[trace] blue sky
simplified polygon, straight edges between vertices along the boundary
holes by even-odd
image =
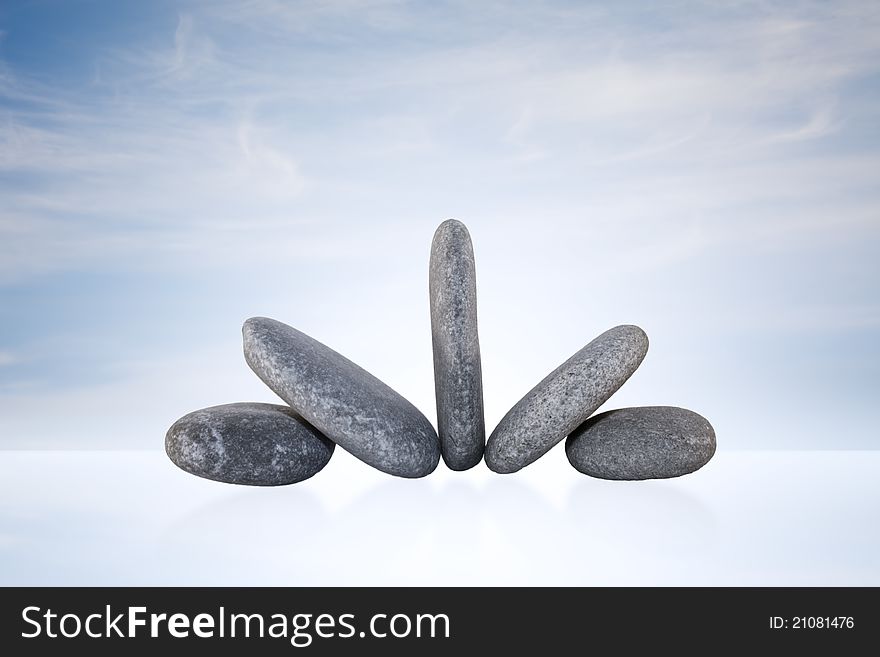
[[[608,405],[673,404],[693,408],[714,422],[722,448],[876,448],[874,417],[880,390],[880,133],[880,10],[872,2],[578,3],[254,2],[3,2],[0,22],[0,447],[161,447],[164,431],[177,416],[201,406],[243,399],[274,399],[243,365],[239,325],[250,315],[270,315],[306,331],[378,374],[434,419],[427,295],[427,256],[433,228],[447,217],[460,218],[471,230],[477,257],[487,422],[490,427],[541,377],[597,334],[617,323],[639,323],[652,341],[643,367]]]

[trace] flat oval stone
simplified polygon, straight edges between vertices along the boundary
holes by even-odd
[[[298,330],[275,320],[260,317],[247,320],[243,327],[244,355],[250,367],[269,387],[323,434],[356,457],[382,471],[393,475],[412,478],[426,476],[436,468],[440,457],[439,439],[430,422],[408,401],[374,376],[340,354]]]
[[[625,408],[608,411],[591,418],[570,435],[566,443],[566,453],[571,464],[582,473],[595,477],[617,480],[638,480],[676,477],[696,471],[707,463],[715,453],[716,441],[714,430],[708,421],[697,413],[682,408],[661,406]]]
[[[638,326],[624,325],[610,329],[593,340],[547,376],[520,400],[502,419],[487,442],[485,457],[488,468],[499,473],[512,473],[535,461],[579,426],[600,406],[618,390],[640,365],[648,349],[648,337]]]
[[[289,407],[262,403],[235,403],[202,409],[188,414],[176,421],[167,432],[165,442],[166,453],[177,466],[190,473],[205,478],[228,483],[267,486],[290,484],[307,479],[317,473],[328,463],[335,447],[334,443],[322,435]]]
[[[466,470],[476,465],[482,460],[485,443],[485,432],[480,349],[478,336],[475,262],[471,240],[465,224],[455,220],[447,220],[438,227],[432,241],[429,270],[429,283],[435,390],[437,407],[438,431],[443,459],[451,470]]]

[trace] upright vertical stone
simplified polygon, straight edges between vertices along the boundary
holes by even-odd
[[[467,229],[463,223],[451,219],[442,223],[435,232],[432,243],[429,270],[429,283],[435,388],[439,434],[442,456],[448,467],[454,470],[466,470],[478,464],[482,460],[485,443],[485,432],[480,349],[478,336],[475,262],[471,240]]]

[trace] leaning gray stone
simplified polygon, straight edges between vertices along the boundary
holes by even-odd
[[[267,486],[290,484],[304,480],[319,472],[328,462],[336,446],[288,407],[262,403],[235,403],[206,408],[188,414],[176,421],[167,432],[165,442],[166,453],[177,466],[190,473],[205,478],[228,483]]]
[[[707,463],[715,453],[716,441],[714,430],[708,421],[697,413],[677,407],[637,407],[611,410],[592,417],[570,435],[566,443],[566,453],[571,464],[582,473],[595,477],[618,480],[636,480],[677,477],[696,471]]]
[[[430,422],[409,402],[385,384],[357,365],[318,341],[295,329],[275,320],[264,318],[250,318],[243,325],[244,355],[250,367],[269,387],[322,433],[354,456],[384,472],[397,476],[415,478],[430,474],[437,466],[440,456],[439,440]]]
[[[547,376],[528,393],[505,415],[488,440],[485,456],[488,467],[497,473],[512,473],[535,461],[580,425],[619,388],[634,372],[642,361],[648,349],[648,338],[638,326],[623,325],[610,329],[589,343]]]
[[[467,470],[482,460],[485,443],[485,432],[480,350],[478,337],[475,265],[473,250],[469,234],[464,224],[455,220],[447,220],[438,227],[432,241],[429,270],[429,282],[435,389],[437,407],[438,431],[443,459],[448,467],[454,470]]]

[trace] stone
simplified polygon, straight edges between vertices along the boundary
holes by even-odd
[[[598,478],[618,480],[638,480],[676,477],[696,471],[705,465],[715,453],[716,441],[714,430],[707,420],[693,411],[675,407],[658,406],[615,409],[599,414],[588,420],[568,437],[565,448],[570,463],[580,472]]]
[[[166,453],[178,467],[197,476],[228,483],[262,486],[272,486],[290,484],[308,479],[321,470],[329,461],[335,447],[334,443],[322,435],[289,407],[263,403],[234,403],[201,409],[188,414],[176,421],[167,432],[165,442]]]
[[[439,437],[442,456],[447,466],[454,470],[467,470],[482,461],[485,443],[485,430],[480,349],[478,336],[475,262],[471,240],[467,229],[463,223],[451,219],[444,222],[437,228],[432,241],[429,270],[429,285],[435,388]]]
[[[624,325],[610,329],[593,340],[547,376],[520,400],[502,419],[487,442],[485,456],[488,467],[497,473],[512,473],[535,461],[577,428],[600,406],[618,390],[640,365],[648,349],[648,337],[638,326]]]
[[[306,420],[338,445],[359,459],[388,474],[411,478],[426,476],[436,468],[440,458],[439,438],[427,418],[408,401],[374,376],[327,346],[294,328],[272,319],[257,317],[246,320],[243,327],[244,358],[256,375]]]

